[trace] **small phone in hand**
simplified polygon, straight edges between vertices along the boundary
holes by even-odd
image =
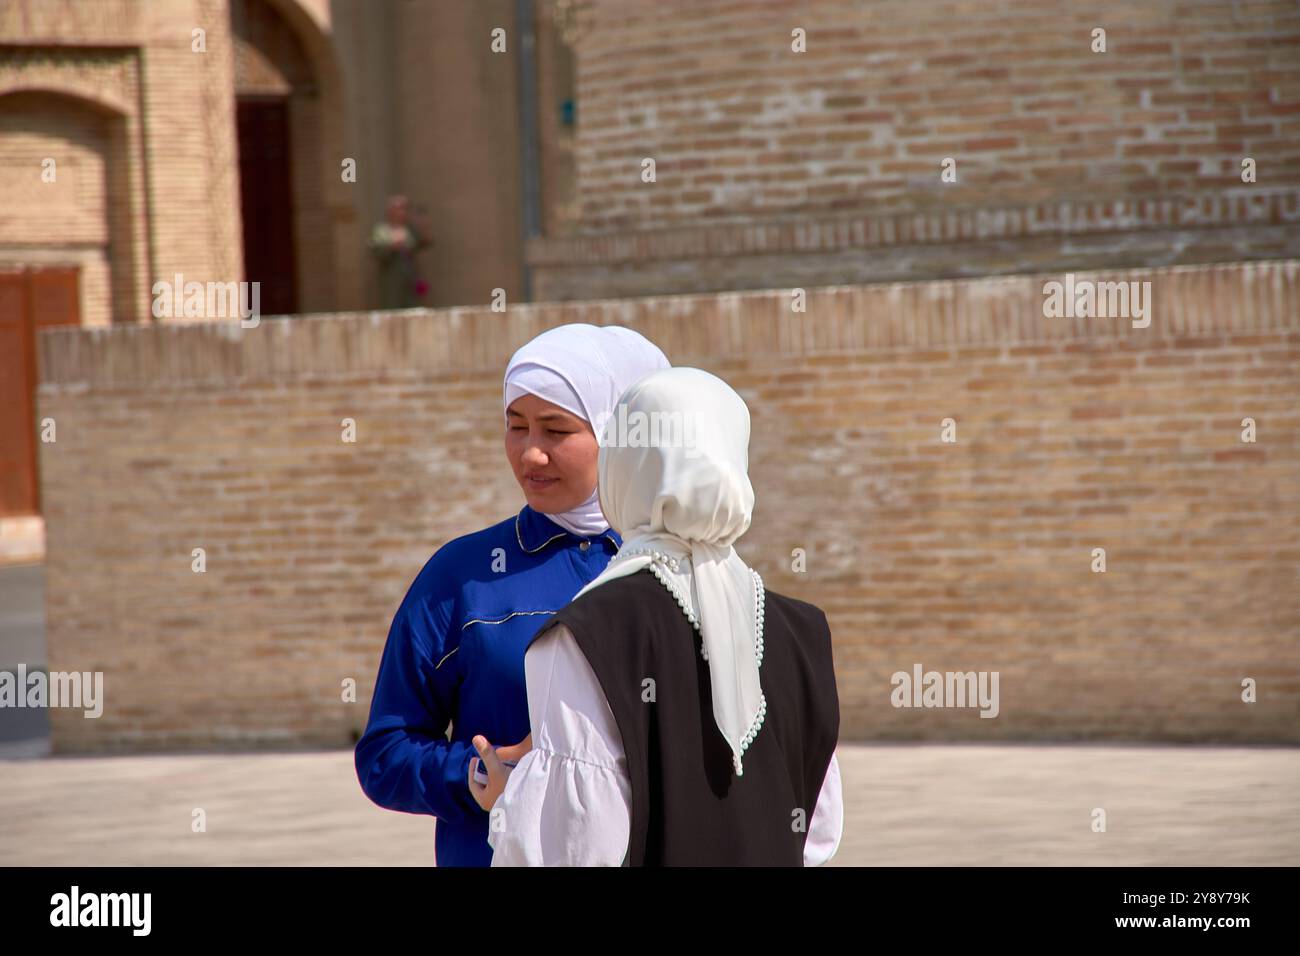
[[[476,783],[485,786],[489,784],[489,778],[484,766],[480,757],[473,770],[473,778]],[[517,761],[502,760],[501,762],[505,767],[510,768],[517,766]]]

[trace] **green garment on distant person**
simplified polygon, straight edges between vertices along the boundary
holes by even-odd
[[[421,304],[416,285],[420,282],[415,256],[430,243],[418,230],[408,225],[401,226],[382,221],[372,232],[368,245],[378,262],[380,307],[384,309],[401,309],[417,307]]]

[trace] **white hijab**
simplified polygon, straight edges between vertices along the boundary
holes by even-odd
[[[604,571],[577,594],[648,566],[676,598],[683,611],[701,633],[705,659],[709,664],[714,719],[731,748],[736,775],[743,775],[742,755],[760,730],[767,709],[758,674],[762,658],[763,588],[760,577],[741,560],[732,545],[750,526],[754,495],[747,473],[750,417],[743,399],[722,380],[700,369],[680,367],[657,372],[636,383],[620,399],[618,411],[603,433],[598,469],[598,490],[603,511],[625,542]],[[636,431],[637,423],[656,422],[651,413],[659,413],[659,426]],[[676,432],[662,423],[679,423]]]
[[[504,379],[504,409],[523,394],[532,394],[588,421],[598,439],[621,394],[641,377],[671,365],[658,347],[634,330],[615,326],[600,327],[579,322],[555,327],[535,337],[515,352],[507,367]],[[587,500],[569,511],[547,515],[550,519],[577,536],[593,536],[611,527],[600,507],[597,488],[593,488]]]

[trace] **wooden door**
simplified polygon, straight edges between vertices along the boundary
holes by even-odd
[[[33,268],[0,271],[0,517],[39,514],[37,431],[35,395],[38,382],[37,335],[42,328],[79,323],[78,269],[65,267]]]
[[[282,98],[242,98],[237,101],[237,120],[241,205],[243,229],[245,280],[259,282],[260,312],[265,315],[290,314],[296,312],[296,267],[288,102]]]

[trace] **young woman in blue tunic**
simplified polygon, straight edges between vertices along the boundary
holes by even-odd
[[[622,541],[601,512],[597,491],[598,439],[621,394],[636,381],[670,365],[660,349],[627,328],[570,324],[547,331],[517,350],[507,368],[504,382],[505,454],[528,503],[517,515],[441,546],[421,570],[395,614],[382,655],[367,726],[355,749],[356,771],[363,791],[375,803],[391,810],[435,816],[435,860],[438,866],[490,866],[493,852],[487,840],[489,816],[470,790],[471,761],[478,756],[471,741],[480,735],[494,742],[515,742],[496,751],[506,761],[528,750],[529,721],[523,652],[540,625],[603,571]]]

